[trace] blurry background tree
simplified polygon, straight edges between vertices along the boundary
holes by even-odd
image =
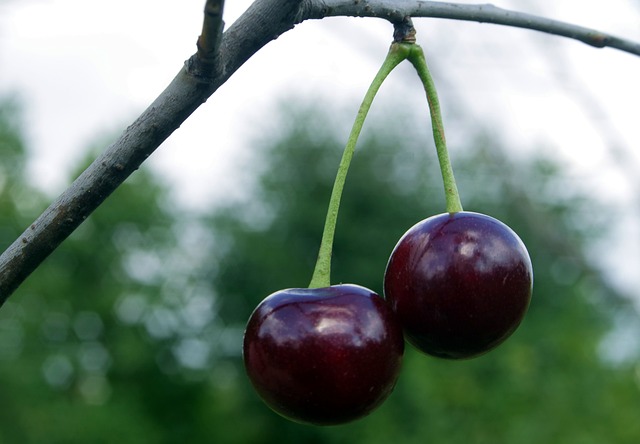
[[[527,244],[535,267],[535,294],[527,319],[511,339],[490,354],[472,361],[448,362],[422,356],[409,347],[398,386],[384,406],[362,421],[340,427],[318,428],[289,423],[266,408],[251,389],[240,361],[242,330],[251,311],[260,300],[277,289],[307,285],[315,261],[330,189],[346,136],[328,113],[298,104],[283,109],[275,134],[257,134],[252,158],[238,184],[244,196],[203,213],[187,212],[171,199],[163,181],[145,169],[136,173],[33,274],[0,311],[0,444],[9,443],[327,443],[541,443],[637,443],[640,439],[640,375],[637,348],[616,353],[619,342],[607,342],[611,332],[638,328],[636,316],[622,316],[634,312],[631,304],[613,289],[591,261],[589,253],[600,242],[610,219],[619,211],[587,196],[563,176],[563,166],[542,156],[514,159],[503,150],[496,136],[480,131],[455,153],[454,163],[465,208],[493,215],[513,227]],[[421,219],[445,209],[434,149],[408,117],[385,110],[386,119],[367,123],[346,186],[334,248],[334,282],[356,282],[380,292],[387,258],[402,232]],[[0,246],[8,245],[47,203],[24,179],[25,149],[17,104],[5,100],[0,108]]]

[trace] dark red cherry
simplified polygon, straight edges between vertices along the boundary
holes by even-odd
[[[409,229],[397,244],[390,257],[384,277],[384,293],[403,327],[408,340],[422,352],[443,358],[460,359],[475,357],[495,348],[514,332],[521,322],[528,308],[532,293],[533,273],[530,258],[525,246],[516,233],[503,223],[489,216],[471,212],[441,214],[425,219]]]
[[[257,392],[268,406],[278,413],[294,421],[319,425],[333,425],[355,420],[368,414],[381,404],[392,392],[400,370],[404,346],[402,330],[385,300],[371,290],[355,285],[338,285],[323,288],[282,290],[270,295],[255,309],[248,322],[245,332],[243,354],[246,371]]]

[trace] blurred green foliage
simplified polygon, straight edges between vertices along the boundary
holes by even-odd
[[[587,252],[606,227],[603,208],[571,187],[559,166],[544,157],[513,161],[485,134],[478,134],[453,161],[465,209],[494,215],[515,229],[527,244],[535,266],[535,291],[529,315],[513,337],[496,350],[476,360],[452,362],[426,357],[408,347],[402,373],[395,392],[379,410],[357,423],[323,429],[291,423],[271,412],[256,396],[244,374],[240,359],[243,324],[258,302],[276,289],[307,286],[316,257],[328,198],[343,144],[331,130],[329,118],[312,109],[297,108],[284,112],[279,134],[256,141],[247,181],[237,185],[251,190],[249,196],[203,213],[188,213],[171,201],[165,184],[146,170],[138,171],[57,250],[0,309],[0,443],[330,443],[623,443],[640,443],[640,370],[635,357],[619,363],[606,362],[598,351],[618,312],[632,309],[591,265]],[[357,283],[381,292],[383,271],[390,251],[405,230],[424,217],[444,211],[444,202],[433,149],[416,137],[409,121],[400,120],[365,128],[346,186],[334,248],[333,281]],[[26,155],[16,105],[7,102],[0,108],[0,248],[6,248],[47,205],[46,198],[29,185],[25,167]]]

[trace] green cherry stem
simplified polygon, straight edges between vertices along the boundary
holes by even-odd
[[[355,149],[357,141],[367,115],[375,96],[386,78],[395,67],[409,56],[411,44],[393,43],[381,67],[372,82],[360,106],[340,162],[331,194],[320,247],[316,264],[309,288],[320,288],[330,286],[331,260],[336,223],[342,194],[348,171]]]
[[[444,184],[446,204],[446,211],[450,213],[455,213],[463,210],[460,199],[449,156],[447,148],[439,101],[435,85],[427,65],[423,50],[419,45],[413,44],[408,59],[415,68],[424,86],[430,111],[434,138],[439,162]]]

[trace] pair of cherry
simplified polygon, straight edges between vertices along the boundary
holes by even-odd
[[[294,421],[319,425],[330,425],[348,422],[369,414],[391,394],[400,372],[405,338],[419,350],[429,355],[452,359],[466,359],[481,355],[496,347],[514,332],[524,317],[531,299],[533,275],[531,262],[524,244],[508,226],[489,216],[462,210],[445,145],[437,97],[420,46],[413,44],[393,44],[385,62],[366,95],[357,117],[340,165],[330,202],[317,264],[309,288],[287,289],[269,295],[253,312],[246,327],[243,354],[247,374],[261,398],[276,412]],[[421,221],[406,232],[392,252],[384,276],[384,298],[364,287],[348,284],[330,285],[330,261],[337,214],[347,169],[364,119],[378,88],[392,69],[405,58],[413,63],[425,85],[447,200],[447,212]]]
[[[517,328],[524,316],[530,301],[532,286],[532,268],[526,249],[516,234],[508,227],[494,218],[477,213],[460,212],[453,214],[446,213],[426,219],[414,226],[402,237],[391,255],[384,277],[384,292],[386,300],[367,288],[348,284],[308,289],[287,289],[272,294],[259,305],[250,318],[244,338],[244,356],[246,369],[255,388],[266,403],[277,412],[293,420],[324,425],[342,423],[365,416],[381,404],[393,390],[400,371],[404,348],[403,329],[409,342],[425,353],[443,358],[462,359],[478,356],[498,346]]]

